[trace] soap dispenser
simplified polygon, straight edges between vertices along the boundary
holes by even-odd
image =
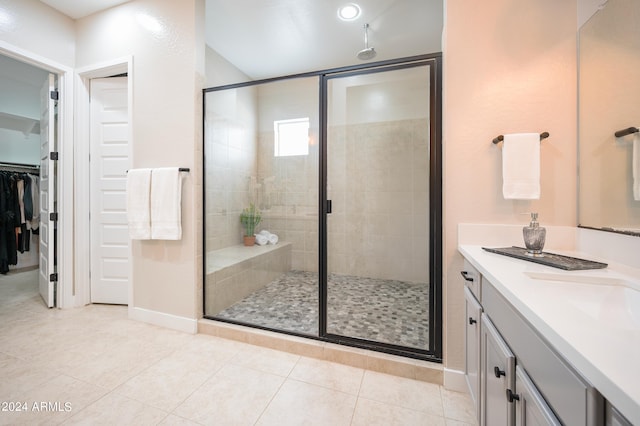
[[[546,233],[546,228],[539,226],[538,220],[538,213],[531,213],[531,222],[528,226],[523,227],[523,232],[524,242],[527,249],[527,255],[537,257],[543,256],[542,251],[545,243]]]

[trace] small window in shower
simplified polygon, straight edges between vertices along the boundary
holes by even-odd
[[[281,120],[274,121],[274,154],[276,157],[287,156],[308,155],[309,151],[309,117],[295,119]]]

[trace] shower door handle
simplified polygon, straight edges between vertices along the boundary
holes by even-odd
[[[331,214],[332,212],[332,200],[326,200],[326,210],[327,214]]]

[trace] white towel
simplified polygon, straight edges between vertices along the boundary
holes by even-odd
[[[268,237],[268,241],[269,243],[274,245],[278,243],[279,237],[275,234],[270,234]]]
[[[274,245],[278,243],[279,239],[279,237],[275,234],[273,234],[266,230],[262,230],[257,234],[255,234],[256,238],[256,243],[260,245],[270,244]]]
[[[537,133],[520,133],[518,134],[508,134],[504,136],[502,155],[503,183],[503,195],[505,199],[540,199],[540,135]]]
[[[256,240],[255,239],[256,244],[260,245],[261,246],[268,244],[268,239],[266,235],[259,234],[255,234]]]
[[[150,204],[150,195],[151,169],[130,169],[127,174],[126,190],[127,196],[127,216],[129,228],[129,235],[131,239],[151,239]]]
[[[181,240],[181,197],[182,177],[178,167],[171,167],[169,168],[156,168],[152,170],[151,179],[151,199],[150,203],[151,217],[151,239]]]
[[[632,150],[632,163],[633,185],[633,196],[635,201],[640,201],[640,132],[636,132],[634,135]]]

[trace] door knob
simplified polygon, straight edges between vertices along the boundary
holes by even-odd
[[[477,323],[477,321],[471,317],[470,316],[468,320],[469,324],[469,325],[473,325],[473,324]]]
[[[494,369],[494,374],[496,378],[500,378],[502,376],[506,376],[506,372],[502,370],[500,370],[498,366],[495,366]]]

